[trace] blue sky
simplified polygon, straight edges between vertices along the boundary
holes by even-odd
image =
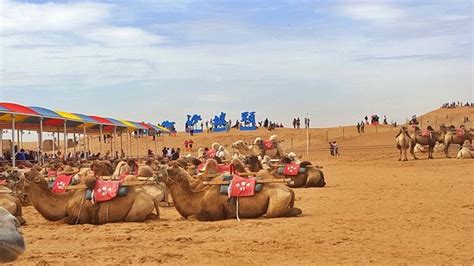
[[[208,118],[225,110],[234,121],[242,111],[257,111],[257,118],[269,117],[287,124],[292,118],[309,112],[314,126],[353,124],[366,114],[377,113],[399,121],[412,114],[431,110],[446,101],[456,100],[473,101],[473,1],[172,1],[11,1],[1,0],[0,100],[70,111],[128,119],[158,122],[168,119],[183,123],[188,113],[199,113]]]

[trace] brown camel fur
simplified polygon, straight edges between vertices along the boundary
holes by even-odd
[[[173,197],[177,211],[185,218],[195,217],[201,221],[212,221],[235,218],[236,214],[235,205],[228,202],[228,196],[219,192],[219,186],[211,186],[206,190],[199,192],[192,192],[189,183],[189,174],[175,163],[170,167],[164,167],[161,174],[168,186]],[[300,215],[303,211],[293,207],[294,203],[294,192],[289,188],[280,184],[265,184],[262,191],[256,194],[252,197],[239,198],[239,216],[242,218],[257,218],[263,216],[268,218],[279,217],[291,217]]]
[[[436,142],[442,142],[445,136],[446,135],[442,132],[429,131],[431,132],[430,136],[426,137],[421,135],[418,129],[413,133],[409,135],[411,139],[410,146],[410,152],[414,158],[414,159],[418,159],[415,154],[414,151],[416,144],[425,145],[429,146],[428,147],[428,157],[429,159],[433,159],[433,155],[434,149]]]
[[[26,223],[26,221],[22,216],[22,205],[20,200],[16,197],[12,195],[0,192],[0,207],[2,207],[5,209],[14,216],[15,216],[22,225]]]
[[[301,173],[296,176],[287,176],[278,173],[278,169],[263,170],[263,166],[256,156],[251,156],[246,159],[246,163],[249,165],[249,169],[253,172],[258,172],[257,176],[261,176],[265,178],[275,178],[279,179],[290,178],[293,182],[287,185],[292,188],[323,187],[326,185],[325,178],[324,174],[322,170],[315,167],[307,167],[312,165],[311,163],[306,161],[300,162],[300,167],[306,167],[307,169],[305,173]],[[265,174],[269,173],[270,175]]]
[[[457,144],[462,146],[466,140],[470,142],[474,141],[473,140],[473,135],[469,132],[464,129],[465,133],[463,137],[458,136],[455,131],[455,128],[453,127],[448,128],[444,126],[441,126],[440,131],[444,133],[444,138],[440,141],[444,143],[444,150],[446,157],[446,158],[450,158],[449,153],[449,146],[452,144]]]
[[[44,218],[50,221],[62,221],[71,224],[101,224],[119,222],[140,222],[157,217],[153,212],[154,208],[158,209],[149,195],[134,187],[129,187],[128,195],[125,197],[118,197],[109,201],[95,204],[85,199],[85,189],[70,191],[64,194],[54,194],[49,190],[46,182],[41,174],[37,170],[32,170],[26,174],[26,189],[35,208]]]

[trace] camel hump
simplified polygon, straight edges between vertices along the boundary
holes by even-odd
[[[304,168],[308,166],[312,165],[312,163],[307,161],[304,161],[300,163],[300,167]]]

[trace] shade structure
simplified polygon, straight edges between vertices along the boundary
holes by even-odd
[[[12,113],[19,114],[28,115],[39,116],[39,113],[32,109],[26,106],[21,105],[13,103],[1,102],[0,101],[0,106],[3,110],[7,110],[7,111]]]
[[[93,115],[88,115],[57,110],[57,111],[42,107],[36,106],[26,106],[14,103],[4,102],[0,102],[0,128],[7,129],[11,128],[14,114],[16,125],[16,129],[35,130],[40,130],[40,122],[42,119],[43,131],[56,132],[63,129],[65,121],[68,132],[73,133],[83,132],[84,126],[86,127],[88,133],[97,133],[101,127],[105,131],[110,132],[115,130],[120,131],[127,130],[139,130],[157,129],[152,123],[140,123],[127,120],[122,120]]]

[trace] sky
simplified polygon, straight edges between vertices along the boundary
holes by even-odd
[[[168,119],[183,126],[187,114],[199,114],[208,119],[224,110],[234,122],[243,111],[256,111],[258,121],[268,117],[289,126],[293,117],[303,117],[308,113],[314,127],[337,126],[357,123],[366,114],[387,115],[389,120],[404,121],[406,117],[429,111],[448,101],[473,101],[473,1],[448,1],[348,1],[344,0],[324,1],[208,1],[174,0],[152,1],[16,1],[0,0],[1,10],[0,33],[0,101],[47,107],[51,109],[157,123]]]

